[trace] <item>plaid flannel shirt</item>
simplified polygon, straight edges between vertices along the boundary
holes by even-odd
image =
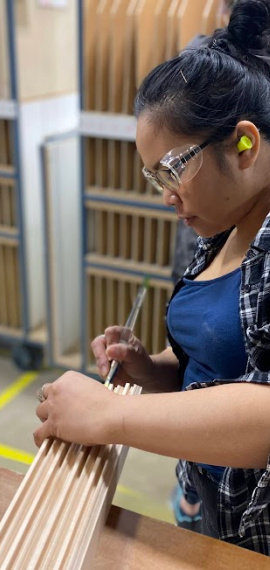
[[[246,350],[248,356],[246,369],[244,375],[233,380],[220,379],[207,383],[196,382],[188,386],[187,390],[206,388],[227,383],[238,382],[250,382],[262,384],[270,384],[270,212],[251,245],[241,266],[240,307],[240,315]],[[218,523],[220,539],[230,542],[267,555],[270,555],[270,454],[265,469],[246,469],[226,468],[218,487]],[[225,232],[210,239],[198,238],[198,247],[193,261],[185,272],[185,276],[194,277],[201,272],[215,256],[225,242],[230,232]],[[189,477],[191,464],[185,461],[180,461],[177,467],[177,474],[185,493],[186,486],[191,484]],[[169,334],[169,339],[172,347],[179,360],[179,372],[183,375],[187,359],[186,355]],[[181,279],[174,289],[172,298],[184,284]]]

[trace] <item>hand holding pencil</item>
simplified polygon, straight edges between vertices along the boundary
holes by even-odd
[[[99,336],[94,339],[91,345],[100,375],[105,379],[106,385],[114,381],[117,374],[117,383],[122,384],[127,382],[136,383],[143,385],[144,381],[148,376],[153,367],[153,362],[138,338],[134,336],[133,331],[138,315],[143,303],[149,284],[149,280],[145,279],[140,287],[127,320],[124,326],[113,326],[109,327],[105,330],[105,334]]]
[[[139,289],[138,293],[134,302],[130,313],[121,334],[119,342],[122,343],[128,343],[132,332],[136,323],[137,318],[143,303],[147,290],[149,286],[149,279],[145,278],[145,279],[142,285]],[[116,360],[112,360],[110,371],[107,376],[105,384],[108,385],[112,382],[117,372],[120,363]]]

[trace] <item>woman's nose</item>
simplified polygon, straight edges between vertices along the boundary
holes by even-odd
[[[163,195],[165,204],[169,206],[171,206],[178,207],[176,206],[182,203],[181,199],[177,193],[166,188],[164,188]]]

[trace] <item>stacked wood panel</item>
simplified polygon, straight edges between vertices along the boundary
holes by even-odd
[[[121,445],[114,445],[87,447],[82,445],[66,443],[56,439],[45,440],[0,524],[0,570],[45,570],[49,569],[72,570],[89,569],[92,565],[95,546],[107,516],[128,448]],[[120,394],[129,396],[141,394],[140,386],[126,384],[124,388],[119,386],[113,390]]]

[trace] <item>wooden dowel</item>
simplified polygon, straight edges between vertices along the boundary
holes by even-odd
[[[136,67],[135,46],[135,15],[138,3],[139,0],[130,0],[127,10],[125,29],[124,33],[125,33],[124,43],[125,47],[123,64],[124,68],[123,95],[122,112],[128,114],[133,114],[133,105],[136,88],[135,87],[135,71]]]
[[[216,21],[218,12],[218,8],[220,3],[219,0],[207,0],[205,6],[202,16],[202,21],[201,30],[200,30],[202,34],[209,35],[213,33],[216,27]]]
[[[85,110],[94,110],[95,106],[95,85],[96,63],[96,47],[98,39],[97,35],[96,16],[97,8],[100,0],[84,0],[83,4],[84,6],[84,31],[83,29],[84,37],[84,54],[83,52],[84,59],[83,63],[84,77],[84,106]]]
[[[166,57],[166,48],[167,38],[166,34],[167,28],[167,16],[170,5],[170,0],[158,0],[154,9],[153,18],[152,55],[152,68],[156,66],[164,61]]]
[[[109,111],[118,113],[122,111],[123,99],[124,65],[126,37],[125,33],[126,29],[125,27],[126,23],[127,11],[129,4],[129,0],[113,0],[109,18],[110,18],[109,31],[109,83],[108,87],[109,93]]]

